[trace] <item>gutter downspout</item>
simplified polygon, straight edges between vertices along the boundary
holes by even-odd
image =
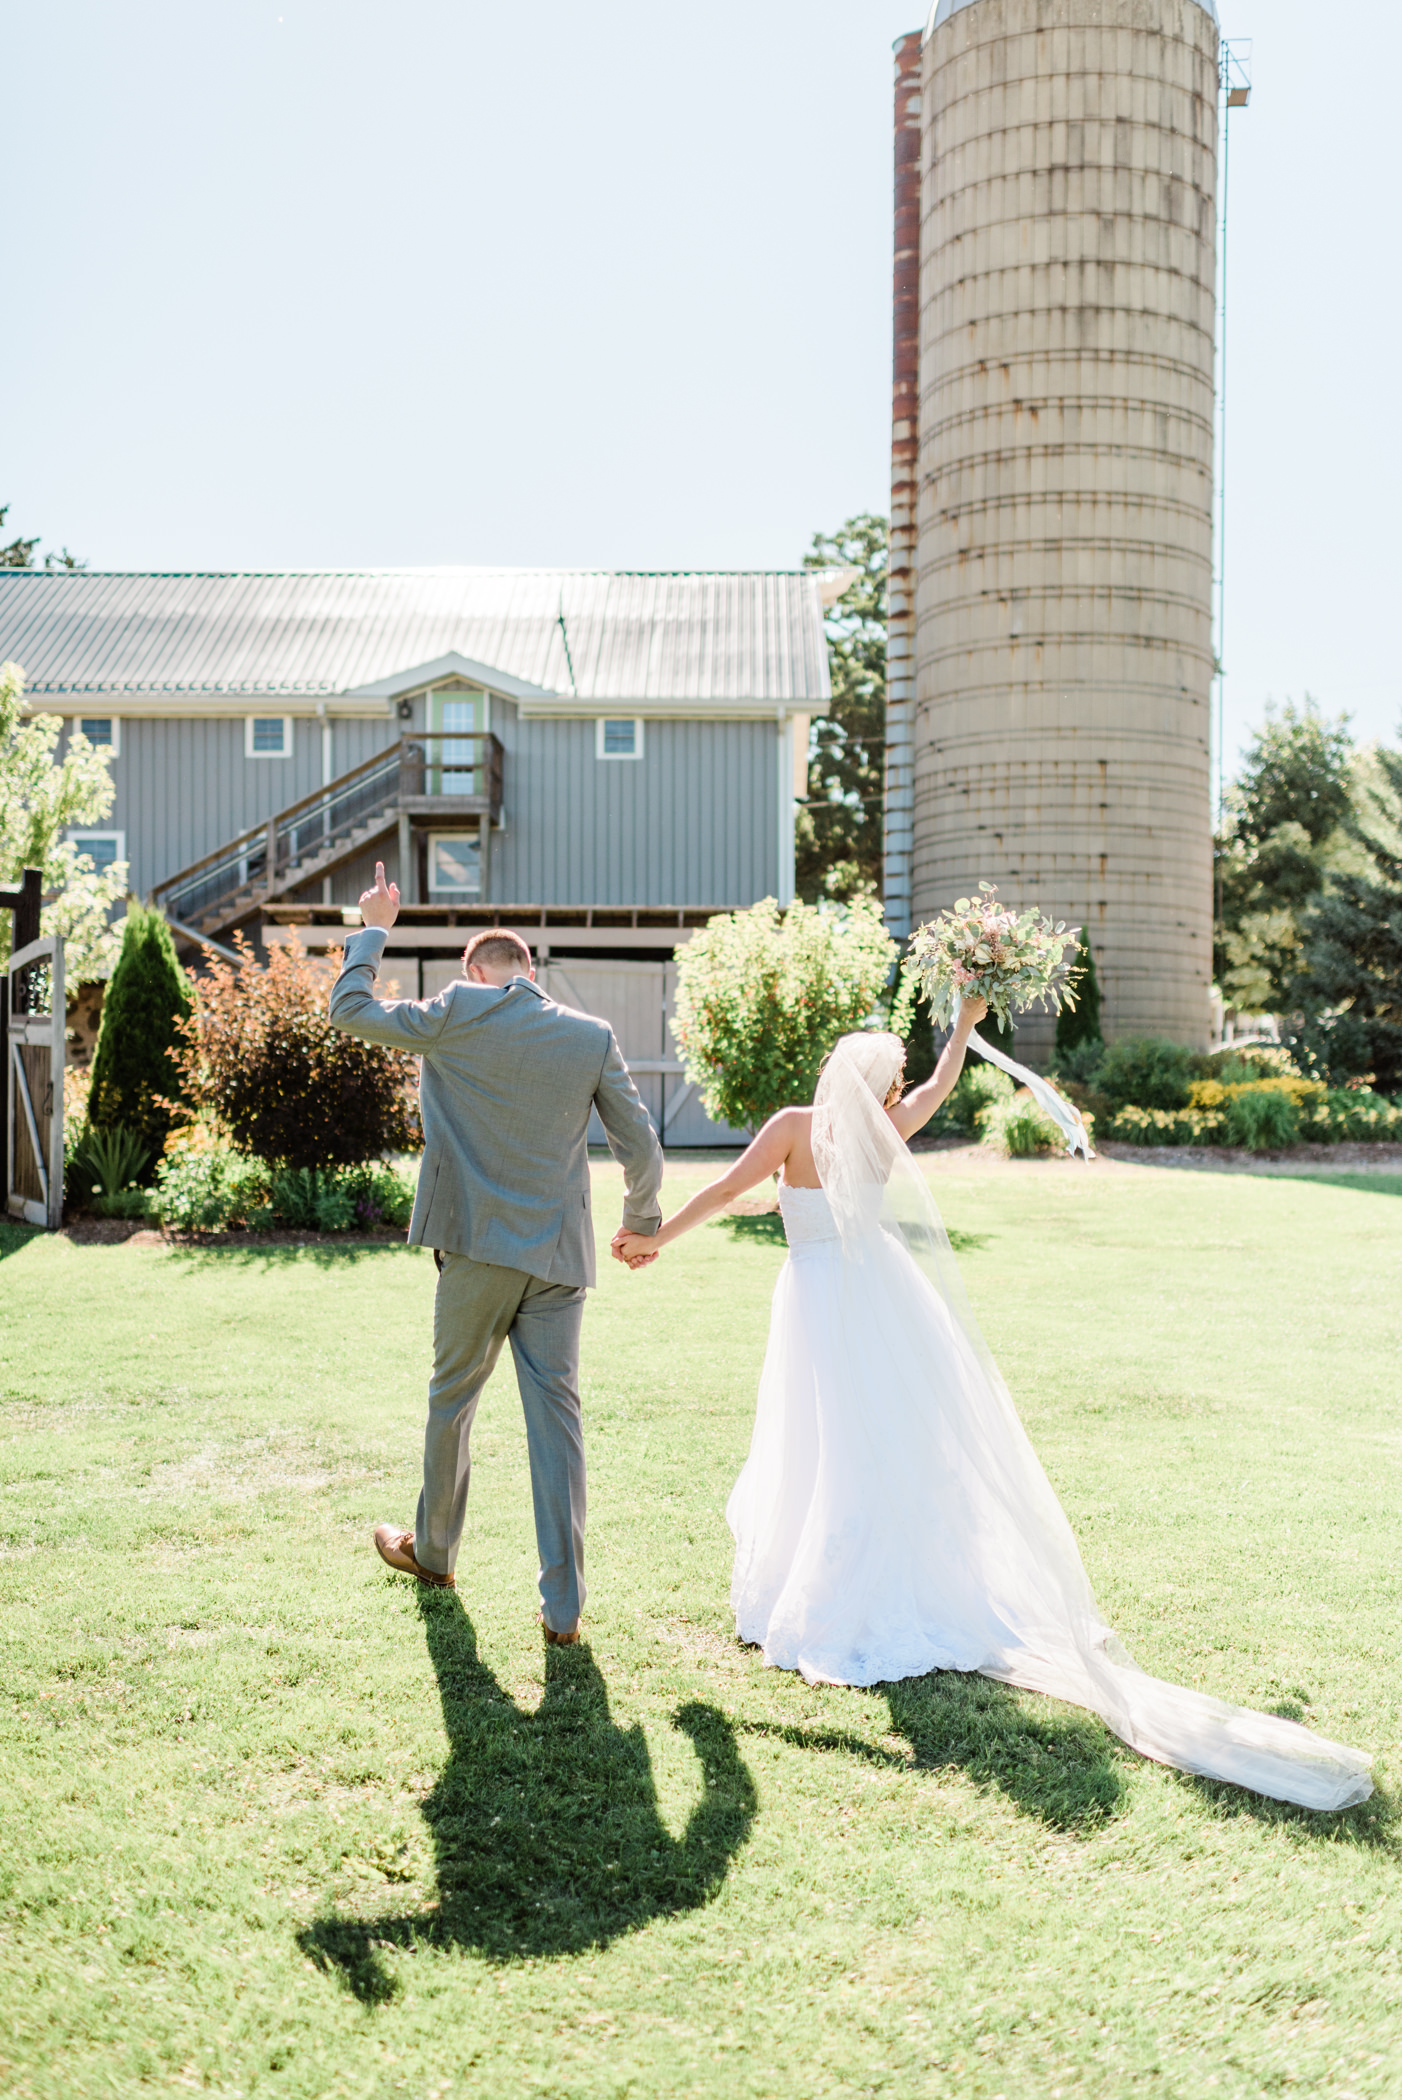
[[[887,670],[883,899],[888,927],[894,937],[904,941],[911,931],[913,895],[913,740],[915,701],[915,638],[919,425],[919,295],[921,216],[921,32],[910,32],[895,41],[893,340],[893,373],[890,528],[888,575]]]

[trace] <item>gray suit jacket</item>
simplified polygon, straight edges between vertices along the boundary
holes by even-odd
[[[611,1150],[625,1170],[624,1225],[650,1235],[660,1226],[661,1148],[607,1022],[554,1004],[530,979],[519,975],[501,989],[460,979],[428,1001],[378,1001],[371,988],[387,937],[381,929],[365,928],[349,936],[330,1002],[331,1024],[364,1039],[422,1056],[420,1100],[426,1144],[408,1240],[521,1271],[554,1284],[592,1285],[596,1280],[587,1147],[590,1108],[597,1107]]]

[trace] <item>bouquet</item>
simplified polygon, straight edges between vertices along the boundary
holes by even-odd
[[[937,1026],[948,1027],[962,997],[983,998],[1002,1029],[1009,1027],[1012,1016],[1045,999],[1055,1011],[1075,1006],[1074,982],[1083,973],[1065,965],[1065,954],[1077,941],[1079,928],[1053,924],[1034,906],[1019,914],[999,903],[995,886],[980,882],[980,899],[959,899],[954,907],[915,929],[906,964],[912,984],[927,999]]]

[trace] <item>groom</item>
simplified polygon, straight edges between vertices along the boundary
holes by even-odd
[[[371,987],[400,898],[377,862],[375,887],[359,898],[364,929],[349,936],[330,1002],[331,1024],[362,1039],[419,1054],[425,1150],[408,1238],[433,1248],[439,1272],[422,1489],[414,1530],[383,1523],[374,1531],[377,1550],[388,1565],[438,1587],[453,1587],[470,1478],[470,1433],[479,1398],[506,1340],[510,1341],[525,1418],[540,1569],[541,1619],[547,1643],[574,1644],[584,1601],[585,1470],[577,1377],[585,1289],[596,1281],[586,1138],[591,1106],[597,1110],[625,1179],[622,1232],[653,1234],[660,1224],[661,1149],[607,1022],[555,1005],[536,984],[529,948],[515,933],[489,928],[467,943],[462,976],[429,1001],[377,1001]]]

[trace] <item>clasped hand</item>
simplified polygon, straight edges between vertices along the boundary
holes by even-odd
[[[624,1227],[620,1227],[611,1240],[611,1251],[613,1258],[634,1270],[647,1266],[658,1258],[659,1251],[655,1236],[649,1236],[630,1231]]]

